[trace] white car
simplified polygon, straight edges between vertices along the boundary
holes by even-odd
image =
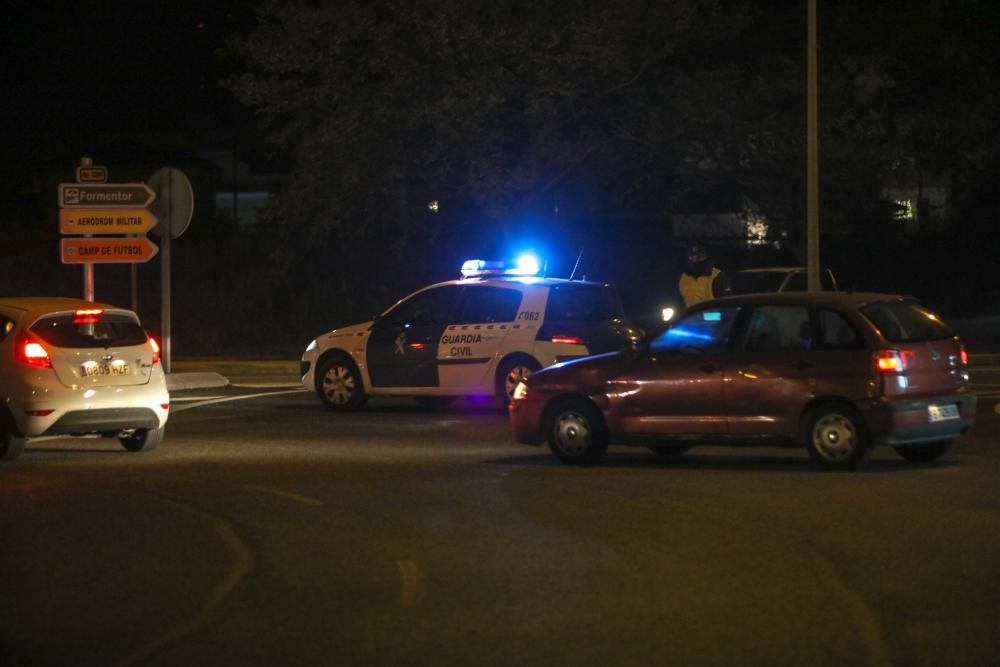
[[[411,395],[428,407],[442,407],[459,395],[496,397],[508,404],[516,384],[535,370],[566,360],[625,348],[644,334],[626,321],[616,288],[603,283],[542,277],[506,270],[477,259],[464,263],[461,278],[428,286],[401,300],[373,320],[327,332],[309,343],[301,360],[302,382],[331,410],[349,410],[363,407],[368,396]]]
[[[135,313],[118,307],[69,298],[29,297],[0,299],[0,461],[18,458],[29,439],[40,437],[96,434],[118,438],[127,451],[147,451],[156,447],[163,437],[169,409],[169,396],[157,344],[144,330]]]

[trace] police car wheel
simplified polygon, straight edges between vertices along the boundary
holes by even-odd
[[[339,357],[335,357],[322,363],[317,372],[316,387],[318,396],[328,409],[339,411],[354,410],[363,407],[367,399],[360,376],[356,366],[352,361]]]
[[[504,405],[510,404],[513,399],[513,393],[518,383],[526,378],[541,368],[540,364],[531,357],[519,356],[504,361],[499,368],[496,377],[496,396],[504,401]]]

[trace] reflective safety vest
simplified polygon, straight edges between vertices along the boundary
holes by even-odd
[[[712,287],[715,279],[721,272],[718,268],[712,268],[711,274],[697,277],[690,276],[686,273],[682,273],[679,283],[679,290],[684,301],[685,307],[689,307],[697,303],[715,298]]]

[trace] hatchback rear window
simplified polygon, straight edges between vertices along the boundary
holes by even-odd
[[[145,343],[148,338],[146,332],[135,319],[125,314],[113,313],[102,313],[96,316],[81,316],[73,314],[66,314],[44,317],[31,327],[31,331],[45,342],[56,347],[69,348],[102,348],[139,345]]]
[[[553,286],[550,290],[547,302],[545,318],[549,321],[562,320],[611,320],[624,318],[624,310],[617,292],[613,287],[601,285],[582,285],[565,285]]]
[[[953,337],[954,333],[937,317],[916,303],[910,302],[896,302],[870,305],[862,309],[862,313],[878,328],[884,338],[889,342],[919,342],[945,339]]]

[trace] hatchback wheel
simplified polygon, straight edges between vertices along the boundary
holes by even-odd
[[[893,447],[900,456],[908,461],[921,463],[935,461],[949,451],[953,443],[952,439],[937,442]]]
[[[806,445],[810,455],[822,468],[833,470],[845,470],[859,468],[870,458],[872,447],[866,433],[861,415],[849,405],[837,403],[825,405],[807,414],[805,421],[805,433]]]
[[[357,367],[352,361],[344,358],[335,357],[324,362],[318,369],[316,381],[317,394],[327,408],[336,411],[346,411],[359,409],[364,406],[367,398]]]
[[[165,431],[165,426],[154,429],[136,429],[130,433],[118,436],[122,445],[127,451],[134,452],[145,452],[153,450],[159,445],[163,438]]]
[[[602,415],[593,404],[583,400],[572,400],[558,404],[550,412],[548,439],[550,450],[563,463],[578,465],[591,465],[599,462],[604,458],[608,445],[608,437]]]

